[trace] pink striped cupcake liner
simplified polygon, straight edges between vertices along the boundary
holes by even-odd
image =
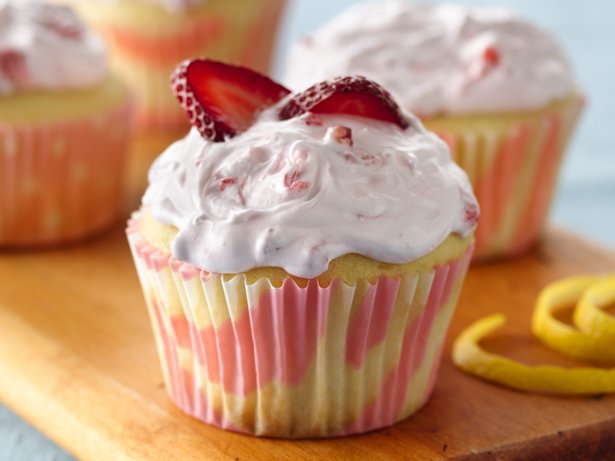
[[[473,259],[482,260],[515,256],[527,250],[537,243],[545,227],[556,185],[560,166],[566,149],[584,104],[584,99],[580,96],[559,107],[545,111],[517,122],[497,125],[492,123],[465,125],[474,127],[469,129],[447,129],[445,123],[425,121],[426,127],[434,131],[449,144],[455,160],[468,174],[481,209],[481,216],[476,233],[476,250]]]
[[[394,424],[419,410],[429,399],[437,374],[444,340],[471,257],[472,247],[462,257],[425,271],[408,274],[402,277],[381,277],[373,281],[360,281],[351,285],[337,279],[324,287],[314,278],[301,285],[289,277],[278,287],[265,277],[249,284],[244,275],[226,276],[206,273],[175,259],[148,244],[138,231],[138,220],[133,220],[126,231],[152,322],[168,394],[178,407],[195,418],[222,428],[255,435],[293,438],[341,436],[369,431]]]
[[[122,202],[123,172],[128,149],[131,107],[128,102],[107,112],[73,120],[31,124],[16,124],[0,123],[0,247],[41,246],[68,242],[80,239],[109,227],[118,217]]]

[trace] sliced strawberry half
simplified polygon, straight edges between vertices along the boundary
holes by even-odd
[[[207,59],[197,59],[184,62],[175,70],[171,78],[173,90],[189,118],[192,125],[196,127],[204,138],[217,142],[222,141],[246,130],[253,124],[258,114],[264,109],[271,106],[290,93],[289,90],[261,74],[245,68]]]
[[[388,91],[376,83],[361,76],[346,76],[319,83],[293,97],[281,110],[279,115],[281,119],[287,119],[298,116],[306,112],[326,114],[343,114],[356,115],[394,123],[404,129],[408,127],[410,123]]]

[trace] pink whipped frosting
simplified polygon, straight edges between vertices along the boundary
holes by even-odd
[[[446,144],[423,128],[419,121],[410,115],[411,125],[406,131],[391,123],[344,115],[323,115],[316,118],[309,114],[283,121],[277,120],[277,108],[263,112],[257,123],[245,132],[222,143],[207,142],[194,129],[183,139],[170,146],[156,161],[149,171],[150,185],[142,201],[159,221],[176,226],[180,230],[172,243],[172,253],[176,258],[213,273],[236,273],[264,266],[281,267],[294,276],[310,278],[325,272],[331,260],[344,254],[357,253],[388,263],[406,263],[429,253],[454,232],[464,236],[475,229],[478,207],[466,174],[452,161]]]
[[[425,5],[399,0],[391,0],[360,4],[347,9],[309,37],[296,44],[290,56],[287,71],[287,85],[300,91],[314,82],[342,75],[359,74],[377,81],[389,90],[403,107],[422,116],[442,113],[478,113],[535,109],[566,96],[575,88],[571,68],[559,44],[551,34],[533,25],[510,11],[494,8],[470,8],[452,4]]]
[[[71,9],[67,7],[26,0],[0,0],[0,96],[22,91],[42,90],[85,89],[94,87],[104,81],[108,74],[108,70],[105,47],[101,39],[90,32]]]

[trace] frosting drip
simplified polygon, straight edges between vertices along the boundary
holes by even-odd
[[[490,8],[467,8],[453,4],[419,5],[399,0],[391,0],[357,5],[343,12],[314,34],[294,46],[288,65],[287,82],[292,89],[301,90],[315,81],[328,79],[339,75],[360,74],[378,82],[390,91],[405,109],[424,115],[435,115],[443,113],[481,113],[535,109],[567,96],[574,86],[571,68],[563,52],[554,37],[507,10]]]

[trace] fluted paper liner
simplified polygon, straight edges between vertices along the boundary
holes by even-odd
[[[128,151],[130,107],[128,102],[105,112],[77,119],[26,124],[0,123],[0,247],[48,245],[78,239],[99,231],[110,225],[117,219],[122,202],[121,195],[125,162]]]
[[[512,256],[522,253],[537,242],[544,229],[552,200],[562,159],[585,100],[579,96],[561,105],[499,127],[491,123],[469,123],[448,129],[445,118],[432,124],[429,119],[425,120],[426,126],[441,136],[450,146],[455,160],[468,174],[481,209],[480,221],[476,233],[476,248],[473,259],[480,260]]]
[[[172,258],[151,246],[139,234],[136,223],[132,222],[128,230],[128,237],[152,321],[167,390],[172,400],[185,412],[208,423],[227,429],[259,435],[286,437],[329,437],[364,432],[390,425],[416,412],[429,398],[438,369],[443,342],[471,256],[471,249],[461,258],[426,271],[395,278],[382,277],[373,282],[360,281],[353,285],[334,279],[329,286],[320,286],[316,279],[309,280],[306,286],[300,286],[290,278],[277,288],[266,277],[249,284],[242,274],[232,277],[207,274]]]

